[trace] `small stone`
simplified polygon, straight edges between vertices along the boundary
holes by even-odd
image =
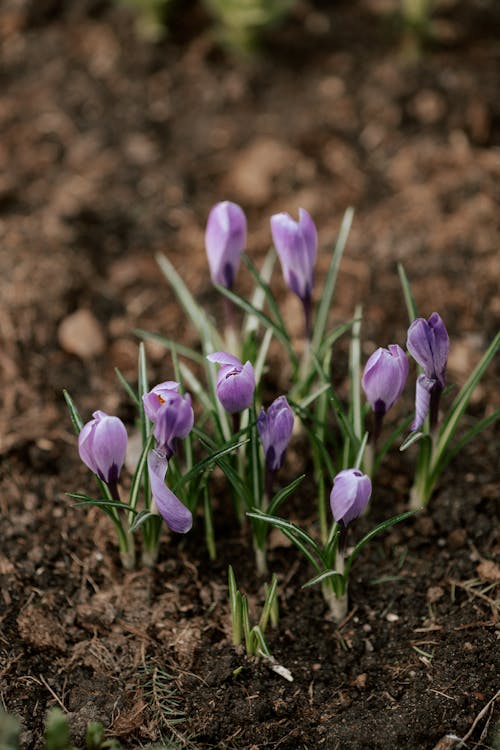
[[[500,581],[500,568],[497,564],[490,560],[485,560],[477,566],[476,571],[479,577],[483,580],[491,582],[496,583]]]
[[[447,538],[448,546],[451,550],[457,550],[462,548],[466,546],[467,540],[467,531],[464,529],[455,529],[451,531]]]
[[[58,337],[59,343],[63,350],[71,354],[74,354],[82,359],[90,359],[102,355],[106,347],[106,340],[100,324],[89,310],[84,309],[80,309],[65,318],[61,323],[58,330]]]
[[[399,616],[397,614],[393,613],[388,613],[386,616],[386,620],[391,623],[393,622],[397,622],[399,620]]]
[[[445,592],[442,587],[438,586],[434,586],[427,589],[427,601],[432,604],[438,601],[443,597]]]

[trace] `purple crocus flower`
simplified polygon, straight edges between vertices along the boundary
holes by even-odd
[[[271,216],[271,229],[274,244],[279,255],[285,280],[289,288],[303,301],[310,300],[313,286],[313,274],[318,242],[316,227],[311,217],[305,209],[299,208],[299,221],[297,222],[286,212]]]
[[[182,396],[178,391],[180,384],[174,381],[167,381],[156,386],[148,393],[143,396],[144,409],[147,417],[154,423],[154,435],[157,441],[159,449],[165,452],[168,459],[175,453],[175,440],[187,437],[193,427],[194,415],[189,394]]]
[[[442,390],[445,385],[445,374],[449,350],[449,338],[444,324],[438,313],[434,312],[427,321],[423,318],[416,318],[408,329],[407,338],[407,346],[408,350],[417,363],[422,367],[427,378],[437,381]]]
[[[219,400],[224,408],[231,414],[239,413],[252,405],[255,387],[255,376],[252,364],[248,361],[243,365],[239,359],[232,355],[224,352],[217,352],[206,356],[209,361],[221,365],[217,379],[216,389]]]
[[[389,345],[387,349],[379,348],[370,356],[366,364],[362,380],[362,386],[368,401],[376,414],[384,415],[399,398],[402,393],[407,379],[409,368],[407,357],[399,345]]]
[[[101,411],[94,411],[92,420],[86,423],[79,434],[78,441],[79,454],[82,461],[105,483],[112,486],[116,484],[125,459],[127,443],[127,433],[124,425],[118,417],[108,415]]]
[[[228,288],[232,287],[240,261],[241,254],[245,247],[246,242],[247,226],[245,215],[240,206],[230,201],[225,201],[216,204],[210,211],[205,232],[205,243],[211,276],[213,283]]]
[[[160,515],[171,530],[177,533],[186,533],[192,528],[192,515],[189,510],[165,484],[165,478],[168,467],[168,462],[167,453],[158,448],[151,451],[148,456],[148,470],[152,494],[157,508]]]
[[[370,478],[358,469],[347,469],[340,472],[335,476],[332,490],[330,496],[330,504],[334,519],[337,523],[341,523],[346,527],[355,519],[361,515],[367,505],[371,495],[372,487]]]
[[[407,349],[424,371],[417,379],[416,396],[416,415],[410,429],[415,431],[421,427],[430,409],[431,428],[436,426],[437,422],[440,395],[446,383],[446,368],[449,350],[449,338],[444,324],[439,314],[434,312],[427,321],[423,318],[418,318],[413,322],[408,330],[407,339]]]
[[[262,407],[257,420],[257,426],[265,457],[268,470],[274,472],[280,469],[283,463],[284,455],[292,433],[294,422],[294,416],[285,396],[281,396],[274,401],[269,407],[267,413]]]

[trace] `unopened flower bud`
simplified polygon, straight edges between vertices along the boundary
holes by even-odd
[[[208,218],[205,236],[205,243],[211,276],[213,283],[228,288],[232,287],[240,261],[241,255],[246,245],[247,224],[244,212],[239,205],[228,201],[224,201],[216,204],[211,210]]]
[[[118,417],[108,415],[101,411],[95,411],[93,415],[93,419],[84,425],[79,434],[78,440],[79,454],[82,461],[103,481],[109,485],[116,484],[125,459],[127,443],[127,434],[125,426]]]
[[[219,400],[226,411],[232,414],[239,413],[252,405],[255,387],[255,376],[252,364],[248,361],[244,365],[233,355],[223,352],[217,352],[206,356],[209,361],[221,365],[217,379],[216,390]]]
[[[371,495],[372,487],[370,478],[358,469],[347,469],[340,472],[335,476],[332,490],[330,496],[330,504],[334,519],[338,523],[342,523],[346,527],[363,512],[367,505]]]
[[[271,471],[276,471],[282,466],[285,452],[289,442],[292,433],[294,422],[294,416],[285,396],[281,396],[274,401],[266,411],[262,408],[258,417],[257,426],[261,442],[263,447],[267,468]]]

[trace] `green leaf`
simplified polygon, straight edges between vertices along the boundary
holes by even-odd
[[[253,654],[256,654],[259,649],[266,656],[270,657],[271,653],[268,646],[263,633],[258,625],[252,627],[251,634],[257,642],[257,647],[254,646]]]
[[[259,295],[254,294],[251,301],[252,307],[257,310],[262,310],[264,300],[266,301],[272,314],[273,314],[278,326],[286,333],[287,330],[278,305],[268,283],[277,256],[274,248],[271,248],[264,263],[262,275],[260,274],[249,256],[245,253],[242,254],[242,258],[255,281],[261,294]],[[248,313],[250,321],[252,316],[255,317],[253,313]]]
[[[324,383],[324,384],[308,396],[302,399],[296,406],[303,411],[306,411],[307,407],[311,405],[318,398],[325,393],[331,389],[331,383]]]
[[[211,340],[214,344],[215,350],[219,350],[223,349],[223,345],[222,340],[218,332],[213,325],[209,323],[205,311],[201,309],[182,279],[172,264],[164,254],[157,254],[156,259],[166,279],[174,291],[180,303],[199,334],[203,337],[208,328]]]
[[[233,640],[233,645],[237,646],[240,645],[242,638],[243,623],[242,618],[242,601],[241,596],[237,588],[236,580],[232,566],[229,564],[228,571],[228,582],[230,610]]]
[[[157,513],[154,513],[146,509],[142,509],[144,510],[139,511],[130,527],[130,532],[134,533],[150,519],[153,518],[157,520],[159,518]]]
[[[431,440],[430,434],[419,431],[415,431],[410,433],[401,445],[399,449],[401,452],[404,451],[412,445],[417,442],[424,439]]]
[[[117,501],[104,499],[94,499],[80,493],[66,493],[71,497],[75,499],[85,498],[74,504],[74,507],[93,506],[104,509],[109,508],[116,508],[121,509],[127,512],[138,513],[135,509],[131,508],[128,504]]]
[[[411,287],[403,265],[398,262],[398,272],[402,288],[410,324],[418,317],[417,307],[411,291]]]
[[[361,344],[360,340],[362,309],[361,305],[357,305],[355,311],[355,322],[353,325],[350,352],[350,360],[349,364],[351,391],[351,410],[353,431],[358,441],[361,441],[361,437],[363,433],[361,401]]]
[[[214,464],[218,464],[221,458],[226,455],[237,450],[242,446],[247,444],[249,442],[249,438],[235,442],[228,442],[213,452],[207,457],[198,463],[180,479],[173,489],[176,494],[182,486],[191,481],[207,469],[211,468]]]
[[[159,334],[151,333],[142,329],[134,329],[133,332],[136,336],[144,340],[151,340],[161,344],[168,350],[171,351],[175,350],[178,354],[202,365],[205,365],[205,357],[197,351],[193,349],[180,344],[172,339],[163,336]]]
[[[277,577],[274,573],[272,577],[271,585],[267,591],[266,596],[261,615],[258,625],[263,634],[265,631],[274,606],[277,593],[277,589],[278,581]]]
[[[353,208],[349,207],[345,213],[340,228],[336,244],[334,248],[328,271],[322,291],[320,303],[317,312],[315,320],[311,347],[314,352],[318,352],[324,337],[327,319],[330,310],[340,263],[346,244],[349,234],[354,214]]]
[[[337,571],[333,570],[326,570],[311,579],[301,586],[302,589],[307,588],[316,584],[322,582],[327,579],[330,579],[336,577],[344,578],[343,574]]]
[[[500,331],[495,337],[481,359],[456,397],[444,422],[441,428],[431,464],[431,473],[439,463],[444,452],[457,427],[460,420],[467,407],[475,389],[491,361],[500,348]]]
[[[247,516],[270,524],[275,527],[280,529],[303,553],[315,568],[320,572],[320,566],[306,545],[308,545],[321,560],[323,559],[322,551],[317,543],[302,529],[289,521],[269,515],[261,511],[247,512]]]
[[[147,473],[147,458],[150,451],[152,450],[154,442],[154,436],[150,435],[144,444],[132,479],[129,496],[129,500],[130,508],[133,510],[137,508],[140,490],[141,486],[141,482],[144,478],[145,473]]]
[[[413,510],[405,512],[383,522],[374,528],[357,543],[353,551],[348,558],[345,565],[344,578],[347,580],[352,564],[355,558],[364,546],[375,537],[387,529],[400,522],[418,513],[420,511]]]
[[[358,451],[354,464],[354,468],[358,469],[361,465],[363,458],[364,453],[368,440],[369,435],[366,431]]]
[[[352,329],[353,325],[358,321],[354,319],[337,326],[327,334],[321,343],[318,353],[319,359],[323,359],[330,350],[335,342],[350,329]]]
[[[64,389],[63,391],[63,395],[69,409],[70,417],[77,435],[78,435],[82,428],[84,424],[82,419],[74,402],[68,391]]]
[[[386,439],[379,450],[377,451],[372,470],[372,476],[374,476],[390,448],[409,426],[413,419],[413,417],[409,416],[400,424],[395,427]]]
[[[289,497],[302,482],[306,475],[303,474],[291,482],[275,494],[267,510],[268,515],[274,515],[274,514],[285,500]]]
[[[286,330],[264,313],[256,308],[249,302],[234,292],[221,286],[215,285],[218,291],[247,313],[256,316],[266,329],[271,329],[275,337],[283,345],[287,352],[295,369],[298,364],[297,356],[292,348],[290,339]]]
[[[136,407],[140,407],[140,403],[139,398],[137,394],[129,382],[125,377],[118,367],[115,367],[115,372],[119,380],[129,397]]]

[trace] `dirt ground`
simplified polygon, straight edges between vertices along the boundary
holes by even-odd
[[[226,575],[229,562],[252,603],[262,600],[248,537],[242,535],[223,495],[214,498],[218,560],[209,563],[200,519],[185,540],[165,532],[155,570],[122,571],[108,522],[98,511],[75,508],[65,492],[90,490],[92,479],[80,463],[61,389],[69,389],[86,420],[96,408],[119,415],[131,426],[132,412],[113,368],[136,380],[137,339],[131,331],[139,327],[196,345],[196,338],[158,269],[154,253],[165,252],[206,309],[216,315],[219,306],[208,277],[203,242],[205,219],[214,202],[227,198],[243,205],[249,221],[249,253],[259,263],[270,245],[269,216],[304,206],[316,220],[320,239],[318,277],[324,272],[345,208],[354,206],[355,218],[339,277],[332,320],[349,320],[358,301],[364,304],[363,357],[379,345],[405,341],[407,319],[395,264],[403,261],[422,315],[438,310],[451,333],[449,381],[461,385],[498,329],[500,154],[500,5],[494,0],[449,0],[438,5],[434,40],[419,59],[409,61],[402,52],[401,35],[376,0],[300,3],[289,22],[266,38],[260,58],[238,59],[218,49],[210,35],[206,17],[193,1],[174,18],[169,37],[154,46],[137,38],[130,13],[99,0],[7,0],[0,9],[0,706],[23,719],[22,748],[41,748],[46,709],[57,705],[69,714],[74,742],[81,745],[86,723],[97,719],[129,749],[171,739],[172,747],[303,750],[443,750],[456,746],[448,734],[465,737],[464,748],[499,748],[493,699],[498,689],[498,611],[494,599],[498,576],[498,434],[491,426],[449,465],[426,513],[396,528],[364,552],[353,573],[349,619],[339,630],[328,618],[319,590],[299,590],[311,571],[274,535],[269,565],[279,577],[281,623],[268,637],[273,656],[293,673],[293,683],[236,652],[230,643]],[[376,506],[355,532],[406,508],[415,454],[394,452],[376,478]],[[472,400],[467,420],[484,417],[498,404],[498,361],[492,365]],[[291,328],[300,336],[301,312],[276,272],[272,282]],[[148,345],[151,382],[172,379],[171,361],[160,346]],[[293,498],[289,511],[313,523],[309,497]],[[294,477],[300,449],[292,445],[284,472]],[[413,409],[409,391],[398,416]],[[240,271],[238,289],[249,284]]]

